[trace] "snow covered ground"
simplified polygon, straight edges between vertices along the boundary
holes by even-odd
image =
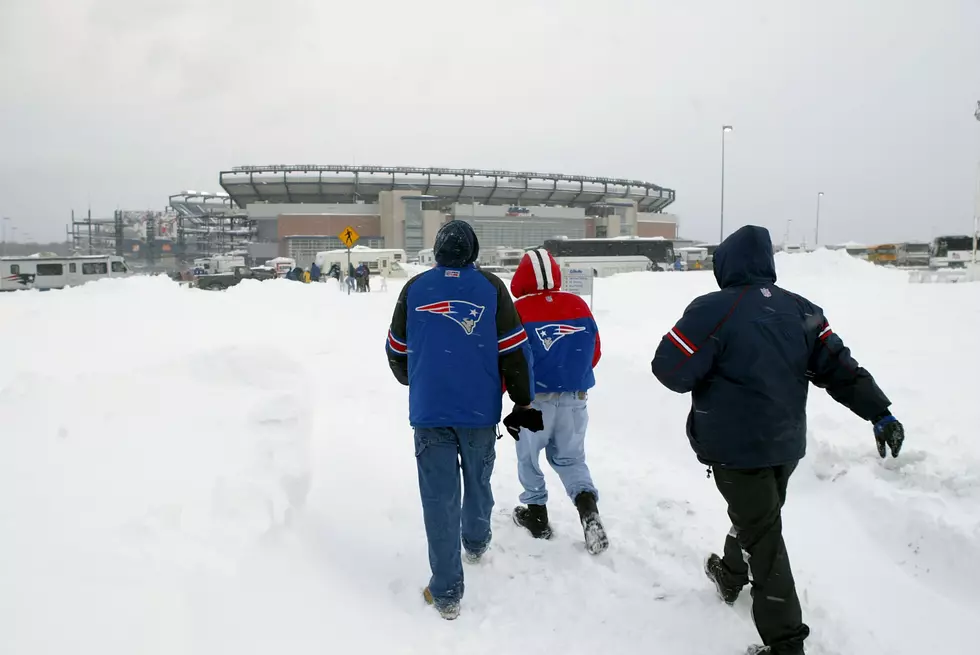
[[[287,653],[623,653],[734,654],[757,639],[745,593],[732,610],[717,600],[702,572],[702,556],[720,548],[728,525],[722,500],[689,449],[683,430],[689,399],[663,390],[648,370],[656,344],[693,296],[715,288],[711,272],[630,274],[596,281],[595,310],[605,346],[592,398],[588,452],[612,546],[598,558],[585,554],[574,508],[547,467],[556,539],[542,544],[515,528],[509,516],[519,493],[512,440],[498,441],[493,547],[483,563],[467,569],[467,590],[460,620],[445,623],[419,597],[428,572],[405,390],[390,377],[382,348],[399,281],[386,292],[346,296],[332,284],[248,281],[222,294],[186,289],[162,277],[107,280],[60,292],[0,295],[0,652],[9,655]],[[889,394],[909,436],[899,459],[878,460],[870,427],[815,389],[811,394],[809,454],[792,481],[785,516],[786,536],[812,637],[808,653],[851,655],[977,652],[973,625],[980,614],[980,404],[978,400],[980,285],[912,285],[900,274],[825,251],[778,257],[781,283],[823,306],[832,324]]]

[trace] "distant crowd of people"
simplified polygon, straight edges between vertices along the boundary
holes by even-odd
[[[361,293],[371,291],[370,281],[372,276],[369,266],[364,262],[356,266],[352,263],[348,265],[348,271],[346,276],[342,276],[342,267],[334,262],[324,275],[318,265],[314,262],[308,271],[298,266],[286,273],[285,278],[289,280],[300,281],[305,283],[326,281],[328,279],[335,279],[342,289],[346,286],[350,291]],[[382,273],[381,278],[381,290],[387,290],[387,280]]]

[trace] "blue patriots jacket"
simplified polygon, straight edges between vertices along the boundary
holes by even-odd
[[[511,291],[518,300],[514,303],[527,332],[533,357],[533,374],[536,393],[586,391],[595,385],[593,369],[601,357],[599,333],[593,315],[584,300],[575,295],[561,291],[561,272],[557,263],[545,249],[538,249],[525,253],[511,282]]]
[[[701,463],[736,469],[752,469],[786,464],[803,458],[806,450],[806,406],[809,384],[826,389],[831,397],[862,418],[872,421],[888,413],[889,401],[870,374],[853,359],[840,337],[832,330],[820,307],[775,285],[776,274],[769,232],[761,227],[745,226],[728,237],[714,253],[714,274],[721,290],[694,299],[675,326],[663,337],[652,362],[652,373],[668,388],[679,393],[692,392],[692,407],[687,420],[687,436]]]
[[[453,265],[439,265],[411,279],[401,291],[389,328],[386,347],[390,367],[397,380],[409,386],[409,417],[412,427],[494,427],[501,419],[504,382],[514,404],[526,406],[531,403],[532,374],[529,364],[531,356],[525,332],[506,287],[496,276],[477,270],[473,265],[479,247],[470,227],[464,223],[457,240],[451,233],[449,244],[437,242],[436,259]]]

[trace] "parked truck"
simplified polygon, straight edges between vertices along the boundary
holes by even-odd
[[[276,277],[274,272],[270,269],[253,269],[246,266],[235,266],[230,271],[225,273],[209,274],[198,276],[196,283],[197,287],[204,290],[223,290],[236,285],[245,279],[254,279],[262,281],[272,279]]]

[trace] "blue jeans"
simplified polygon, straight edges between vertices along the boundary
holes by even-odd
[[[488,547],[492,536],[490,521],[494,502],[490,482],[495,460],[496,427],[476,428],[444,428],[415,428],[415,451],[431,573],[429,588],[437,606],[444,606],[459,602],[463,595],[464,585],[460,545],[475,554],[482,554]],[[466,494],[461,494],[460,469]]]
[[[543,505],[547,503],[548,495],[544,476],[539,465],[540,450],[545,450],[548,462],[558,475],[569,497],[573,500],[580,492],[587,491],[593,493],[598,501],[598,493],[593,483],[589,469],[586,463],[584,443],[588,424],[587,395],[583,392],[537,394],[531,406],[541,410],[543,417],[544,429],[536,433],[523,429],[516,444],[519,479],[525,491],[519,496],[522,503]]]

